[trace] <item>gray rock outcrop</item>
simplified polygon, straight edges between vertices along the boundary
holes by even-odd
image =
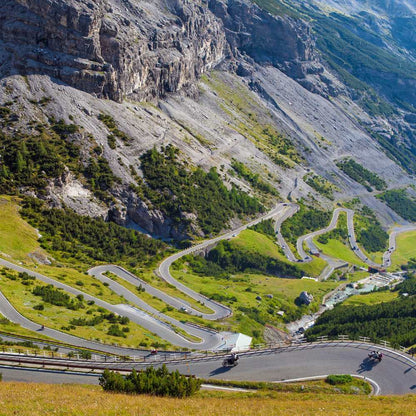
[[[308,305],[314,300],[313,295],[312,295],[305,291],[302,291],[299,296],[299,302],[303,304]]]

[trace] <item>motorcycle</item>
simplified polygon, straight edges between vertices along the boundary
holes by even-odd
[[[224,368],[225,367],[235,367],[237,364],[238,366],[238,361],[239,357],[236,355],[231,355],[231,356],[224,359],[222,364]]]
[[[380,352],[373,351],[369,353],[368,356],[370,359],[377,360],[378,360],[380,363],[383,357],[383,354]]]

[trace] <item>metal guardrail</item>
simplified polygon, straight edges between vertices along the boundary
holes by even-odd
[[[227,355],[229,351],[222,351],[214,352],[206,351],[202,353],[197,353],[193,352],[185,353],[181,352],[176,354],[160,352],[154,355],[150,353],[146,356],[128,356],[119,358],[106,356],[92,355],[90,359],[85,359],[77,353],[69,357],[65,354],[42,350],[43,351],[31,353],[27,349],[26,354],[20,349],[15,349],[8,347],[6,351],[0,352],[0,361],[7,361],[16,362],[20,365],[27,363],[36,363],[45,365],[69,368],[71,367],[102,370],[104,368],[112,368],[117,365],[121,367],[125,364],[131,368],[131,364],[148,364],[177,363],[193,361],[214,360],[221,358]],[[305,338],[294,340],[289,343],[280,343],[260,344],[253,346],[256,348],[248,348],[239,355],[266,354],[309,345],[314,346],[320,344],[358,342],[395,350],[390,347],[390,342],[383,340],[372,340],[368,337],[359,337],[358,340],[350,339],[348,335],[340,335],[332,340],[326,336],[319,337],[315,342],[308,342]],[[399,346],[396,350],[402,353],[408,354],[406,347]]]

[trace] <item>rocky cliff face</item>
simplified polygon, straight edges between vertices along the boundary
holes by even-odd
[[[193,87],[197,78],[205,71],[227,58],[237,58],[243,55],[260,63],[274,65],[300,82],[309,89],[323,91],[329,83],[328,76],[322,77],[324,69],[318,62],[314,53],[314,43],[309,28],[304,22],[286,17],[274,17],[246,0],[154,0],[150,1],[116,0],[4,0],[0,6],[0,38],[2,45],[1,73],[5,75],[17,71],[22,74],[46,74],[67,84],[100,97],[120,101],[127,96],[137,100],[155,99],[171,92]],[[239,70],[244,72],[244,65],[240,65]]]
[[[225,37],[220,23],[199,1],[176,0],[144,2],[128,1],[46,0],[5,0],[0,6],[0,37],[9,56],[2,63],[2,72],[17,70],[23,74],[37,73],[49,75],[75,87],[102,97],[119,101],[127,95],[139,100],[154,98],[169,92],[175,92],[186,86],[192,85],[200,74],[223,59],[227,48]]]
[[[335,90],[328,76],[323,76],[325,70],[318,60],[315,50],[315,43],[310,28],[304,21],[285,16],[274,16],[261,9],[252,3],[245,0],[209,0],[209,7],[216,16],[223,22],[227,39],[235,57],[242,56],[248,57],[260,64],[274,66],[294,79],[311,91],[320,92],[325,91],[330,84],[332,88],[331,94],[335,94]],[[238,69],[241,75],[247,75],[247,67],[242,60]]]

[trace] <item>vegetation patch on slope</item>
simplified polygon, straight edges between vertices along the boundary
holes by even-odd
[[[307,185],[308,185],[320,194],[331,200],[335,200],[334,199],[333,193],[336,188],[333,184],[324,178],[319,175],[313,173],[309,173],[303,177],[303,179]]]
[[[50,120],[51,124],[50,129],[40,124],[34,126],[38,134],[26,135],[18,132],[12,135],[0,132],[0,145],[2,152],[0,171],[0,193],[15,193],[19,187],[24,186],[41,192],[46,186],[48,179],[59,177],[64,171],[66,166],[74,172],[80,172],[82,168],[79,159],[80,153],[78,147],[67,139],[68,136],[77,132],[79,128],[74,124],[66,124],[62,121]]]
[[[309,208],[300,202],[299,207],[299,211],[295,213],[292,217],[284,221],[281,228],[282,235],[287,241],[295,245],[298,238],[310,232],[319,230],[326,227],[330,220],[332,214],[328,211],[324,211],[313,208]]]
[[[20,261],[27,258],[28,253],[35,251],[39,246],[38,241],[37,243],[38,236],[35,229],[28,224],[19,216],[17,203],[11,197],[3,196],[0,199],[0,209],[1,213],[0,224],[0,254],[4,254]]]
[[[279,196],[278,191],[269,183],[260,178],[260,175],[253,172],[243,163],[233,159],[231,165],[235,172],[241,177],[246,180],[256,189],[262,192],[267,193],[273,196]]]
[[[389,190],[378,196],[381,199],[386,202],[388,206],[396,212],[403,218],[410,221],[415,222],[416,220],[416,199],[411,197],[407,194],[405,190]]]
[[[339,161],[337,164],[338,167],[352,179],[364,186],[369,192],[373,191],[372,187],[380,191],[386,189],[387,185],[385,181],[376,174],[372,172],[365,168],[354,160],[350,158]]]
[[[30,224],[39,229],[42,234],[40,242],[43,247],[55,256],[65,260],[90,264],[98,261],[109,262],[117,262],[122,261],[136,263],[140,260],[142,264],[148,262],[152,263],[163,254],[166,247],[162,242],[148,237],[143,234],[131,229],[127,229],[114,223],[105,222],[104,220],[81,216],[68,209],[47,208],[41,200],[27,197],[23,200],[21,214]]]
[[[411,231],[399,234],[396,238],[396,250],[393,252],[391,260],[393,265],[397,266],[401,266],[405,265],[410,262],[415,266],[413,266],[416,270],[416,254],[415,250],[416,244],[416,231]]]
[[[354,216],[354,226],[357,238],[357,242],[361,244],[365,251],[369,253],[380,253],[380,259],[381,257],[381,252],[384,252],[388,248],[389,238],[388,233],[384,230],[371,209],[364,205],[359,212],[359,214]]]
[[[239,83],[234,78],[232,81],[221,79],[217,72],[213,71],[209,76],[206,75],[202,77],[203,82],[211,88],[222,101],[221,107],[224,112],[230,116],[232,120],[231,127],[254,144],[260,150],[269,156],[272,161],[276,164],[283,167],[290,168],[301,161],[302,159],[293,142],[288,136],[276,130],[266,108],[262,107],[255,97],[247,88],[243,83]]]
[[[236,215],[253,215],[259,212],[263,212],[264,208],[256,198],[251,197],[234,186],[229,190],[225,186],[215,168],[211,168],[207,174],[200,168],[194,168],[179,160],[178,156],[179,150],[169,145],[158,151],[154,148],[141,155],[141,167],[146,185],[142,190],[155,207],[167,214],[177,224],[186,224],[191,222],[186,213],[195,215],[197,223],[206,234],[215,234],[225,228],[229,220]]]

